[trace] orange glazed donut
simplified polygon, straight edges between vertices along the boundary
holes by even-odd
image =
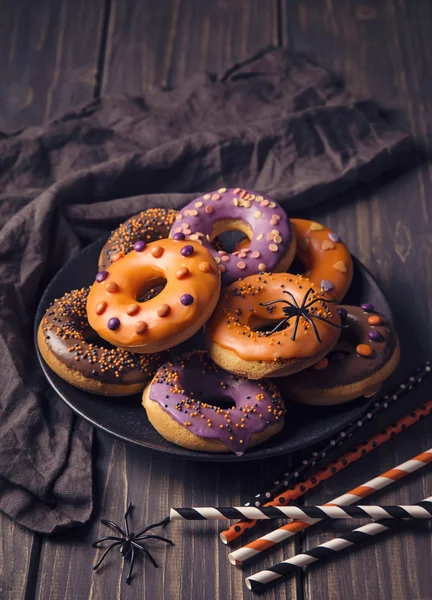
[[[148,244],[141,240],[134,244],[134,250],[111,265],[105,270],[97,273],[95,283],[91,286],[87,302],[87,314],[90,325],[100,336],[116,346],[139,353],[153,353],[172,347],[189,338],[201,328],[211,315],[219,298],[220,288],[220,274],[215,262],[208,251],[197,241],[184,241],[184,236],[178,234],[176,239],[166,239]],[[166,284],[158,295],[145,302],[140,302],[148,290]]]
[[[282,376],[297,372],[315,363],[328,353],[338,340],[340,333],[340,317],[331,300],[327,300],[324,292],[304,277],[281,273],[260,273],[235,282],[222,291],[220,302],[206,327],[206,336],[210,357],[225,370],[253,379]]]

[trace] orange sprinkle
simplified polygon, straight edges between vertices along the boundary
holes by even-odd
[[[377,315],[373,315],[373,316],[368,317],[368,324],[375,326],[381,325],[382,321],[381,317]]]
[[[361,344],[357,345],[356,350],[357,354],[364,357],[370,357],[373,355],[373,351],[372,347],[367,344]]]
[[[313,366],[316,370],[320,370],[326,368],[328,365],[328,359],[325,357],[323,357],[323,358],[313,365]]]

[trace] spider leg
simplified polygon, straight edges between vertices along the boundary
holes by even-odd
[[[134,537],[135,541],[139,541],[147,539],[155,539],[174,545],[174,543],[173,541],[163,537],[155,535],[144,535],[144,536],[138,539]]]
[[[303,309],[304,309],[307,299],[309,296],[312,291],[313,293],[313,288],[309,288],[305,295],[304,295],[302,303],[300,308]]]
[[[160,526],[163,527],[170,521],[169,516],[162,520],[163,521],[148,526],[144,528],[141,532],[137,533],[134,537],[135,539],[139,537],[145,533],[149,530]]]
[[[317,315],[311,315],[311,318],[320,320],[336,328],[342,329],[347,327],[347,325],[338,325],[324,318]]]
[[[293,334],[291,338],[292,341],[295,341],[295,339],[297,332],[299,324],[300,318],[301,315],[299,313],[296,317],[296,321],[295,322]]]
[[[102,538],[101,538],[93,543],[92,546],[96,548],[98,544],[108,540],[122,541],[122,538],[117,537],[113,536],[107,536]]]
[[[115,523],[113,521],[102,519],[101,522],[104,525],[109,527],[113,529],[123,537],[127,537],[125,532]]]
[[[156,568],[158,568],[158,565],[148,550],[139,544],[135,543],[137,542],[132,542],[132,546],[137,549],[138,549],[144,553],[149,559]]]
[[[130,584],[132,577],[132,572],[135,559],[135,549],[132,545],[131,548],[131,558],[129,571],[126,580],[126,584]]]
[[[268,333],[268,335],[271,335],[277,332],[279,328],[283,326],[291,317],[286,317],[280,321],[275,327],[275,328]]]
[[[98,562],[93,566],[93,570],[95,570],[99,567],[110,550],[117,546],[121,544],[123,542],[115,542],[109,546],[102,555]]]
[[[311,318],[309,316],[305,315],[304,316],[304,317],[311,325],[313,329],[316,336],[318,342],[321,343],[322,343],[318,330],[315,324]]]
[[[129,502],[127,509],[124,516],[124,524],[127,537],[130,535],[128,521],[128,516],[130,513],[132,509],[132,504]]]
[[[290,296],[292,299],[296,308],[299,308],[299,306],[296,300],[296,299],[292,293],[287,290],[284,290],[283,294],[284,293]]]

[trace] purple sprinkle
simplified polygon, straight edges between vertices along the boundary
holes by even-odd
[[[339,314],[342,320],[344,320],[346,319],[348,314],[347,310],[341,307],[337,309],[337,311]]]
[[[182,241],[185,240],[185,235],[184,233],[178,232],[179,233],[174,233],[174,235],[172,236],[174,240]]]
[[[104,281],[108,276],[109,273],[106,271],[101,271],[96,274],[95,280],[100,283]]]
[[[108,329],[113,330],[114,330],[118,329],[120,325],[120,321],[118,318],[114,317],[108,320],[107,325]]]
[[[382,335],[377,330],[373,330],[369,332],[368,335],[369,340],[376,342],[380,342],[384,341],[384,339]]]
[[[144,241],[140,240],[136,242],[135,242],[133,247],[136,252],[141,252],[146,248],[146,244]]]
[[[194,252],[194,247],[191,245],[185,245],[187,246],[183,246],[180,251],[181,255],[185,257],[191,256]]]
[[[361,309],[365,312],[374,312],[374,307],[372,304],[368,303],[363,303],[365,304],[361,304]]]
[[[190,294],[183,294],[180,299],[180,301],[183,305],[187,306],[191,305],[194,301],[194,299],[192,295]]]
[[[326,292],[331,291],[333,288],[334,290],[334,285],[328,280],[322,280],[321,283],[321,288]]]
[[[339,235],[333,232],[330,232],[328,235],[329,239],[333,242],[339,242],[340,240],[340,239]]]

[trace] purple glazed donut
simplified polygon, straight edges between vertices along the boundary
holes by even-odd
[[[232,189],[221,188],[216,191],[208,193],[194,200],[180,211],[170,232],[170,237],[183,235],[188,239],[200,241],[212,254],[219,266],[222,276],[222,283],[226,286],[237,280],[262,271],[275,271],[282,272],[288,269],[294,257],[296,248],[295,239],[290,221],[282,207],[268,197],[238,188]],[[225,232],[234,230],[243,232],[250,240],[249,247],[231,254],[215,248],[212,243],[215,238]]]
[[[194,450],[212,452],[226,452],[231,451],[240,456],[247,448],[263,442],[280,431],[283,427],[285,411],[283,400],[277,388],[268,381],[255,382],[233,375],[219,368],[204,351],[195,351],[162,365],[144,392],[143,403],[150,421],[160,434],[169,441],[180,446]]]

